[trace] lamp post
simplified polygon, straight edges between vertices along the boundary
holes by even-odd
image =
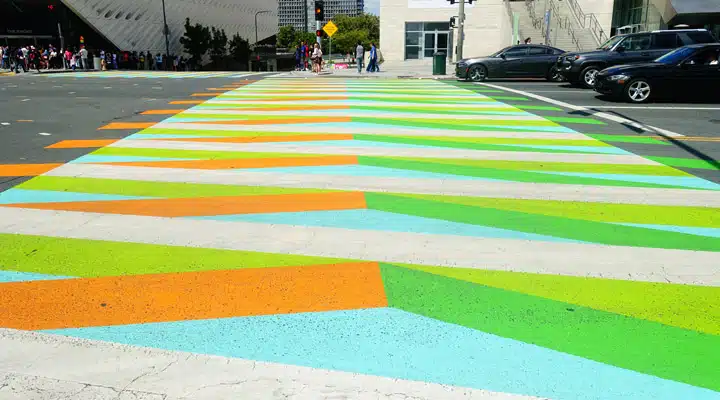
[[[266,13],[270,13],[270,11],[268,10],[260,10],[262,11],[257,11],[255,14],[255,45],[257,45],[258,39],[258,29],[257,18],[259,14]]]
[[[168,33],[169,35],[166,15],[165,4],[165,0],[162,0],[163,16],[164,23],[163,32],[165,37],[166,51],[166,57],[169,57],[169,44]]]

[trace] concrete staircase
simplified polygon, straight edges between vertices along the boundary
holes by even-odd
[[[551,9],[549,45],[571,52],[592,50],[600,46],[592,30],[578,20],[570,7],[568,1],[548,0],[528,0],[524,1],[509,1],[510,10],[519,15],[519,29],[521,38],[531,37],[534,43],[543,43],[545,30],[544,21],[545,9]]]

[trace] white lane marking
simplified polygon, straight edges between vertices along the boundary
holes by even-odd
[[[626,118],[600,111],[594,111],[590,108],[571,104],[529,92],[486,83],[478,83],[476,84],[511,92],[533,98],[541,101],[578,111],[583,111],[596,117],[619,123],[637,129],[670,137],[683,137],[685,135],[668,130],[640,123]]]
[[[715,111],[720,110],[720,107],[691,107],[685,106],[681,107],[661,106],[602,106],[586,105],[580,107],[584,107],[592,109],[628,109],[651,110],[684,110],[703,111],[701,110]]]
[[[552,93],[573,94],[591,94],[596,92],[589,93],[588,91],[584,91],[576,90],[575,91],[571,90],[562,91],[554,90],[535,90],[529,93]]]
[[[75,92],[69,92],[69,94],[72,94],[70,95],[77,93]]]
[[[104,89],[112,89],[112,87],[104,87]]]
[[[20,101],[24,102],[32,100],[28,98],[27,98]]]
[[[37,134],[39,134],[40,135],[45,136],[49,136],[52,134],[45,132],[41,132]]]
[[[1,123],[0,124],[0,125],[5,126],[7,126],[11,124],[8,122],[3,122]]]
[[[158,90],[162,90],[162,87],[152,87],[152,89]]]

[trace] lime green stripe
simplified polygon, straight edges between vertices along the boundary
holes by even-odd
[[[592,118],[582,117],[564,117],[546,116],[545,119],[556,122],[561,123],[589,124],[594,125],[606,125],[606,123]]]
[[[248,152],[226,151],[188,150],[169,149],[137,148],[107,147],[96,150],[90,154],[99,155],[145,156],[152,157],[187,158],[202,159],[242,159],[265,158],[286,158],[315,157],[320,155],[314,154],[286,153],[264,153]]]
[[[412,113],[424,114],[431,113],[436,114],[459,115],[481,115],[489,113],[502,112],[521,112],[521,110],[510,106],[504,107],[491,107],[459,109],[423,107],[411,107],[373,106],[353,105],[350,109],[370,111],[395,112]]]
[[[682,168],[697,169],[720,170],[720,165],[717,161],[713,162],[697,159],[691,159],[668,157],[655,157],[649,156],[645,158],[670,166]]]
[[[475,167],[471,166],[452,166],[427,162],[396,160],[362,156],[358,158],[361,164],[392,168],[468,176],[483,178],[496,179],[520,182],[546,183],[586,185],[611,186],[648,187],[675,188],[676,186],[639,182],[625,181],[619,179],[615,180],[586,177],[579,177],[541,173],[529,171],[507,170]]]
[[[495,137],[463,137],[441,136],[397,136],[393,135],[393,137],[398,137],[412,139],[446,141],[469,143],[496,144],[537,145],[570,146],[597,147],[613,147],[598,140],[559,139],[539,139],[517,138]],[[373,136],[388,137],[381,135],[375,135]],[[370,135],[361,135],[364,136],[372,136]]]
[[[103,241],[5,234],[0,234],[0,269],[16,271],[80,277],[90,277],[200,271],[251,268],[280,267],[325,264],[344,262],[347,260],[328,258],[227,250]]]
[[[610,142],[635,143],[647,144],[666,145],[671,145],[670,143],[652,138],[648,137],[637,136],[629,135],[621,135],[599,134],[586,134],[586,135],[601,141]]]
[[[720,208],[679,206],[644,205],[584,202],[576,201],[538,200],[489,198],[431,195],[408,195],[407,196],[446,203],[488,208],[565,218],[578,219],[600,222],[650,224],[670,225],[694,227],[720,228]]]
[[[221,196],[239,196],[258,195],[331,192],[330,190],[285,188],[275,187],[247,186],[162,182],[153,182],[126,180],[67,177],[39,176],[17,186],[17,188],[29,190],[41,190],[60,191],[101,194],[112,194],[130,196],[140,196],[170,198],[191,198]]]
[[[474,166],[484,168],[539,171],[572,172],[606,173],[669,176],[693,176],[685,172],[662,165],[608,164],[573,163],[553,162],[517,161],[491,160],[475,160],[424,158],[394,157],[385,157],[390,159],[425,162],[429,162],[441,164]]]
[[[525,105],[519,105],[515,107],[525,110],[529,110],[550,111],[563,111],[563,109],[558,107],[548,106]]]
[[[372,209],[451,221],[513,230],[523,232],[559,237],[594,243],[623,246],[629,246],[707,251],[720,251],[720,238],[709,237],[590,221],[504,210],[495,208],[486,208],[428,200],[438,196],[414,195],[388,195],[376,193],[366,193],[367,206]]]
[[[716,362],[720,357],[720,337],[561,302],[481,285],[381,263],[381,271],[389,306],[428,317],[586,358],[615,366],[715,390],[720,390]]]
[[[480,284],[606,311],[677,327],[720,336],[720,288],[714,287],[618,280],[543,274],[480,270],[476,269],[402,265],[408,268]]]

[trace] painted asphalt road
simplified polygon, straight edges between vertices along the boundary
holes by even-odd
[[[716,182],[720,182],[720,110],[720,104],[702,103],[652,103],[645,105],[634,105],[626,103],[609,101],[593,91],[569,86],[562,83],[503,81],[490,81],[488,84],[526,93],[530,93],[543,97],[576,106],[587,108],[589,112],[579,112],[560,105],[562,111],[557,115],[590,115],[595,112],[607,113],[616,118],[626,119],[630,123],[609,123],[592,131],[598,133],[620,135],[657,136],[653,132],[641,131],[637,128],[637,124],[658,128],[683,135],[688,138],[674,137],[670,136],[668,141],[673,146],[645,146],[634,143],[613,142],[614,145],[645,156],[669,157],[692,160],[698,160],[703,163],[710,163],[713,168],[691,169],[683,169],[688,172]],[[531,103],[548,104],[543,101],[530,98]],[[679,163],[674,167],[683,167]]]
[[[484,85],[418,80],[267,79],[177,100],[143,112],[145,120],[119,119],[102,126],[106,131],[134,132],[123,139],[89,143],[96,131],[54,144],[50,150],[91,145],[97,149],[0,193],[0,328],[0,372],[0,393],[84,393],[101,398],[124,395],[147,399],[254,398],[398,398],[719,399],[716,359],[720,356],[720,266],[720,185],[701,176],[716,172],[712,163],[678,156],[666,140],[618,130],[623,126]]]

